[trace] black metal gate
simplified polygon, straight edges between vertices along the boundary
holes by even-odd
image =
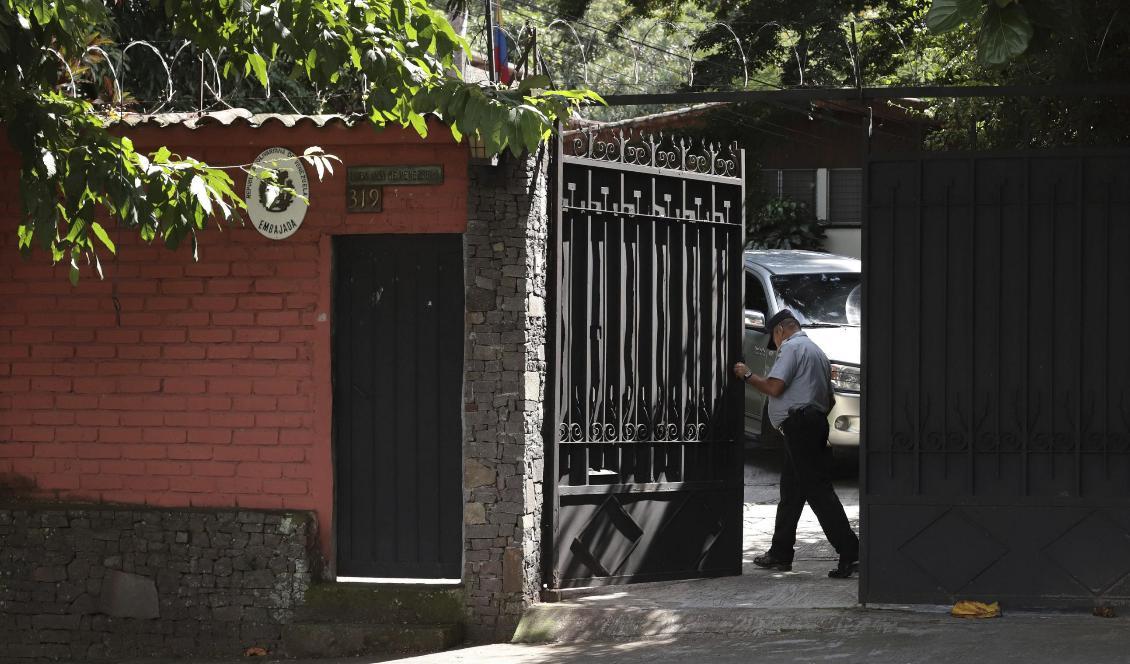
[[[459,579],[462,561],[461,368],[463,357],[464,304],[462,239],[460,235],[373,235],[337,237],[334,242],[335,267],[333,335],[335,526],[339,576]]]
[[[1054,155],[949,155],[869,162],[865,247],[864,564],[861,599],[866,602],[949,602],[958,598],[996,600],[1028,606],[1130,601],[1130,348],[1125,336],[1130,324],[1130,155],[1123,152]]]
[[[552,245],[555,256],[550,279],[553,319],[548,446],[546,482],[553,542],[547,578],[552,588],[584,586],[670,578],[740,574],[742,515],[742,390],[727,369],[740,355],[742,330],[743,154],[736,146],[693,148],[689,142],[580,132],[566,135],[559,144],[556,176],[558,205]]]

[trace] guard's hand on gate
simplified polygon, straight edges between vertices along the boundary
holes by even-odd
[[[744,380],[746,374],[750,372],[748,368],[743,362],[739,362],[734,365],[733,370],[734,375],[740,380]]]

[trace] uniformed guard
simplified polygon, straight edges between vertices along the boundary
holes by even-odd
[[[792,312],[786,308],[773,316],[766,325],[770,338],[767,348],[780,351],[767,377],[756,375],[740,362],[733,367],[735,375],[769,397],[768,413],[771,424],[781,432],[785,441],[785,458],[780,481],[780,499],[777,509],[772,545],[768,552],[755,558],[754,563],[760,567],[787,571],[792,567],[798,522],[806,502],[810,505],[821,525],[827,538],[839,555],[839,564],[828,575],[833,578],[851,578],[858,565],[859,543],[833,486],[831,476],[832,455],[828,442],[829,427],[827,417],[834,400],[830,377],[831,370],[827,356],[806,334]]]

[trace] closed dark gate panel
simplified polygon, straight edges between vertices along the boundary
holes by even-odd
[[[865,388],[864,573],[862,601],[946,603],[961,598],[1000,600],[1014,606],[1053,606],[1130,600],[1130,349],[1126,335],[1130,322],[1130,155],[960,155],[871,161],[868,174],[868,217],[865,228]]]
[[[549,581],[553,588],[740,573],[742,516],[741,387],[727,371],[741,352],[743,197],[741,151],[706,147],[702,157],[687,144],[663,145],[654,140],[572,134],[560,149],[552,299],[555,318],[550,384],[554,407],[551,416],[547,481],[553,513],[553,549]]]
[[[415,578],[461,578],[461,368],[463,363],[464,315],[462,243],[460,235],[380,236],[335,237],[334,331],[334,397],[335,509],[338,575],[348,576]]]

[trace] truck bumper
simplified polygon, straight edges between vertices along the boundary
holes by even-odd
[[[860,395],[856,393],[835,392],[836,404],[828,416],[829,426],[829,443],[834,446],[841,447],[858,447],[860,439]]]

